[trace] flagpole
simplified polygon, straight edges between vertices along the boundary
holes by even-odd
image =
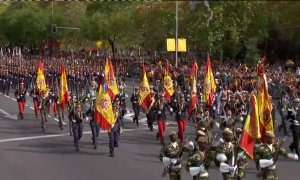
[[[175,64],[176,62],[175,66],[177,69],[178,65],[178,1],[176,1],[176,19],[175,17],[176,21],[176,27],[175,42]]]

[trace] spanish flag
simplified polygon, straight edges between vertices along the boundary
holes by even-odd
[[[246,119],[243,129],[242,136],[240,142],[240,146],[247,154],[252,160],[253,158],[254,153],[253,151],[255,143],[255,139],[256,140],[261,138],[260,127],[258,110],[258,106],[256,96],[253,94],[252,93],[250,104],[249,112]]]
[[[164,91],[165,91],[164,94],[165,98],[167,102],[170,102],[171,97],[174,93],[173,81],[170,74],[169,69],[169,63],[167,62],[166,68],[164,74],[164,81],[163,79]]]
[[[64,110],[65,104],[67,104],[69,100],[68,95],[68,86],[66,73],[64,65],[64,64],[62,61],[61,68],[60,79],[59,96],[59,102],[62,109]]]
[[[106,89],[104,84],[100,84],[99,91],[97,96],[96,103],[95,107],[96,107],[94,115],[94,118],[97,124],[99,124],[100,127],[105,130],[109,130],[112,129],[116,121],[116,119],[115,115],[113,111],[112,102],[110,97]]]
[[[203,97],[204,99],[210,107],[212,105],[214,97],[214,94],[216,90],[216,86],[214,76],[212,71],[210,57],[208,53],[207,57],[206,72],[204,80],[203,89]]]
[[[42,60],[40,59],[38,64],[37,75],[36,81],[37,85],[37,89],[40,91],[46,91],[47,93],[47,88],[44,74],[44,70]]]
[[[105,72],[104,70],[105,78],[105,84],[106,82],[108,89],[107,87],[107,91],[112,100],[114,100],[119,92],[118,89],[118,85],[115,77],[114,72],[113,66],[111,60],[108,60],[107,58],[105,65]]]
[[[143,63],[142,70],[142,77],[139,88],[139,94],[140,98],[139,101],[140,101],[139,103],[141,107],[142,107],[145,112],[150,105],[151,101],[151,97],[149,83],[148,81],[146,72],[144,64]]]
[[[192,73],[191,71],[192,79],[192,84],[191,99],[189,104],[188,111],[189,115],[191,115],[192,111],[196,108],[198,99],[197,94],[197,74],[198,66],[196,62],[194,62],[192,66]]]
[[[262,142],[265,142],[265,133],[266,131],[270,131],[274,133],[273,121],[272,114],[272,103],[271,103],[269,98],[267,82],[266,76],[264,73],[261,77],[259,74],[258,78],[257,87],[257,96],[258,108],[260,123],[260,130],[262,138]]]

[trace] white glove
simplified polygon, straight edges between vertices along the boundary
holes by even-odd
[[[170,112],[173,112],[173,108],[170,107]]]
[[[87,117],[85,117],[86,121],[88,121],[90,119]]]
[[[120,135],[123,131],[122,126],[120,129]]]

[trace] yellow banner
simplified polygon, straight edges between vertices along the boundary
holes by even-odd
[[[172,52],[176,51],[176,47],[175,40],[174,38],[168,38],[167,41],[167,50],[168,52]],[[179,39],[178,40],[178,52],[186,52],[187,48],[186,43],[186,39],[181,38]]]
[[[40,60],[39,62],[37,72],[37,76],[36,81],[37,85],[37,89],[41,91],[46,91],[47,93],[47,88],[45,80],[44,72],[43,68],[43,64]]]

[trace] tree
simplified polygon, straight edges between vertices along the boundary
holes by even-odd
[[[85,35],[88,39],[93,41],[102,40],[107,40],[110,44],[113,57],[115,60],[115,50],[116,42],[121,40],[127,37],[127,39],[135,35],[135,30],[133,27],[132,13],[133,9],[132,3],[125,2],[119,3],[121,2],[99,2],[95,3],[91,3],[87,6],[85,23],[83,24],[83,28]]]

